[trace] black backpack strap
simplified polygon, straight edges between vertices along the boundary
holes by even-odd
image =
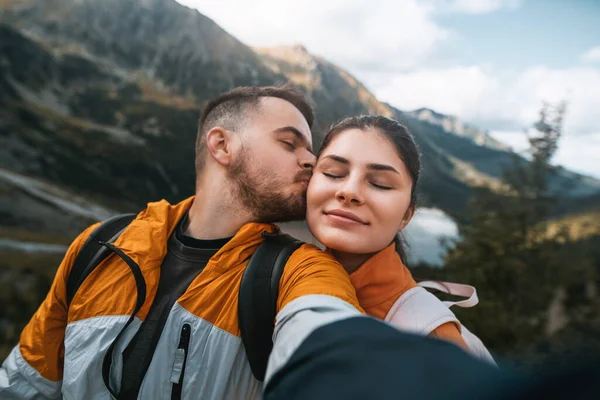
[[[137,214],[123,214],[112,217],[101,224],[92,232],[85,242],[75,259],[67,281],[67,305],[69,305],[78,289],[86,278],[103,259],[107,257],[110,253],[107,248],[98,242],[113,242],[122,232],[135,218]]]
[[[278,233],[274,234],[264,233],[265,239],[252,256],[245,270],[241,280],[238,302],[238,320],[241,332],[241,337],[254,377],[260,381],[264,380],[268,359],[273,346],[272,338],[274,330],[279,287],[279,283],[285,266],[292,253],[304,243],[287,234]]]

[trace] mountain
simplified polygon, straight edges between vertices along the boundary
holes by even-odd
[[[445,132],[463,137],[469,138],[475,143],[481,146],[501,150],[510,150],[510,146],[500,142],[495,139],[486,131],[466,123],[453,116],[444,115],[427,108],[421,108],[407,113],[407,114],[419,120],[428,122],[434,125],[441,127]]]
[[[316,127],[317,144],[320,144],[323,133],[331,123],[348,116],[362,114],[378,114],[393,117],[395,113],[390,107],[380,102],[357,80],[347,72],[321,57],[313,56],[301,45],[292,45],[273,48],[255,48],[256,52],[262,56],[263,61],[274,73],[284,75],[288,80],[301,87],[306,91],[307,96],[316,107],[317,114]]]
[[[225,90],[241,85],[268,85],[290,80],[301,88],[316,108],[315,143],[319,143],[325,130],[332,122],[346,116],[364,113],[376,113],[400,119],[413,132],[423,154],[424,166],[421,203],[453,213],[464,211],[474,186],[497,182],[503,167],[512,161],[512,153],[485,133],[454,118],[426,110],[404,112],[378,100],[368,89],[346,71],[298,45],[266,49],[253,49],[240,42],[202,14],[170,0],[5,0],[0,3],[0,225],[0,232],[22,232],[21,237],[45,235],[50,239],[58,233],[71,237],[92,221],[115,212],[140,209],[146,202],[164,198],[176,202],[194,192],[194,142],[199,111],[208,99]],[[563,170],[555,183],[572,185],[570,196],[579,199],[600,193],[600,182]]]
[[[364,113],[379,114],[398,119],[406,125],[414,135],[423,155],[423,178],[421,192],[421,204],[452,212],[463,211],[474,187],[486,184],[497,185],[504,168],[512,163],[513,154],[508,146],[492,138],[486,131],[462,122],[457,118],[426,109],[404,112],[380,101],[349,73],[321,57],[313,56],[301,44],[266,49],[256,48],[256,52],[263,55],[267,65],[276,73],[283,74],[291,81],[305,88],[308,96],[317,106],[319,126],[327,126],[324,122],[334,121],[345,116]],[[566,196],[580,198],[589,196],[600,192],[600,182],[594,179],[563,170],[553,180],[554,187],[570,186],[570,190],[565,192]]]

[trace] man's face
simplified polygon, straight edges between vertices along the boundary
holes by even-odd
[[[243,150],[229,172],[237,193],[258,222],[279,222],[305,219],[306,209],[306,190],[316,158],[312,153],[311,131],[306,120],[299,110],[287,101],[277,98],[263,98],[261,102],[261,106],[255,114],[247,117],[247,124],[242,130]]]

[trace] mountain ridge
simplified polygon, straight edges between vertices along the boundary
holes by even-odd
[[[0,3],[0,35],[4,38],[0,47],[0,169],[58,186],[67,191],[116,211],[140,209],[146,202],[165,198],[173,203],[194,192],[193,148],[199,111],[207,101],[221,92],[240,85],[270,85],[289,80],[297,85],[316,108],[315,141],[316,148],[329,124],[347,116],[361,114],[380,114],[398,119],[410,129],[421,148],[424,166],[421,204],[457,214],[465,209],[474,187],[497,182],[503,168],[511,161],[512,153],[486,141],[480,146],[477,138],[451,129],[461,126],[478,134],[486,133],[453,117],[433,112],[425,119],[419,110],[405,112],[379,101],[361,82],[342,68],[321,57],[310,54],[304,46],[296,45],[267,49],[252,49],[230,35],[207,17],[172,0],[107,0],[100,2],[89,0],[13,0]],[[43,224],[49,230],[60,214],[47,211],[48,205],[0,177],[2,226],[19,226],[19,216],[34,215],[29,221],[47,218]],[[556,183],[570,182],[575,184],[574,197],[580,198],[600,193],[600,182],[564,170]],[[23,210],[19,202],[44,211]],[[73,222],[73,232],[80,228],[79,223]]]

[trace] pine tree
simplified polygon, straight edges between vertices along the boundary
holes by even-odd
[[[566,239],[560,237],[563,233],[552,236],[548,234],[547,222],[556,204],[559,188],[550,186],[551,178],[557,169],[550,163],[557,150],[562,131],[565,103],[555,106],[544,104],[534,131],[527,133],[529,146],[527,159],[515,154],[512,165],[507,168],[501,178],[501,187],[478,189],[470,205],[466,223],[459,227],[461,240],[449,252],[445,260],[448,275],[454,280],[475,285],[481,294],[482,301],[476,308],[457,312],[460,319],[468,326],[473,328],[490,348],[503,353],[515,351],[534,341],[545,337],[548,320],[548,308],[556,294],[565,271],[560,249]]]

